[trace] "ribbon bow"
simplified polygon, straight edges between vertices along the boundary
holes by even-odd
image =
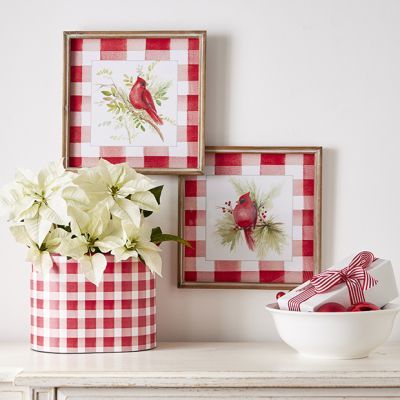
[[[310,284],[314,287],[316,293],[323,293],[337,285],[344,282],[349,290],[350,300],[352,304],[360,303],[365,301],[364,291],[376,285],[378,281],[369,274],[366,269],[375,259],[374,255],[370,252],[365,251],[356,255],[347,267],[340,270],[327,270],[315,276],[310,280]]]
[[[365,302],[364,291],[376,285],[378,281],[369,274],[366,270],[376,259],[372,253],[367,251],[363,251],[356,255],[352,260],[348,266],[340,270],[327,270],[313,277],[305,288],[301,289],[300,294],[290,299],[288,303],[289,310],[300,311],[300,304],[317,294],[324,293],[340,283],[345,283],[348,288],[351,304]]]

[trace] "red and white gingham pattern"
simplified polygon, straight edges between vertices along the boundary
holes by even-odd
[[[67,167],[75,168],[88,167],[95,165],[100,156],[113,163],[128,162],[130,166],[136,169],[147,169],[156,172],[167,169],[176,169],[185,174],[185,170],[197,171],[201,169],[201,160],[200,153],[204,150],[199,139],[201,113],[200,106],[201,81],[200,50],[201,42],[199,37],[171,38],[132,38],[126,39],[106,38],[102,39],[70,38],[70,63],[69,68],[70,78],[69,119],[70,123],[68,144],[69,148],[68,156],[66,160]],[[168,147],[93,146],[90,139],[91,131],[90,123],[91,117],[91,94],[92,76],[91,62],[97,60],[131,60],[129,59],[150,61],[155,60],[178,60],[178,112],[177,145]]]
[[[31,283],[31,345],[33,350],[60,353],[117,352],[146,350],[156,347],[156,332],[155,277],[144,264],[129,260],[116,263],[111,255],[106,257],[108,262],[103,280],[97,287],[86,279],[79,271],[77,262],[61,256],[53,256],[54,266],[45,277],[36,272],[32,272]]]
[[[183,235],[193,246],[184,248],[183,267],[183,276],[184,282],[241,283],[254,283],[297,284],[308,280],[313,276],[314,266],[314,205],[315,155],[304,153],[272,153],[220,152],[206,151],[205,166],[206,176],[190,177],[184,178],[184,228]],[[257,176],[268,175],[273,176],[288,175],[293,177],[293,202],[292,261],[256,261],[206,260],[206,181],[208,175],[238,175]]]

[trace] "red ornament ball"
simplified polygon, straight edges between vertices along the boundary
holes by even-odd
[[[346,308],[342,305],[338,303],[334,302],[329,302],[322,305],[315,310],[317,312],[345,312],[346,310]]]
[[[352,305],[346,310],[350,312],[354,312],[373,311],[380,310],[380,308],[374,304],[366,302],[363,302]]]
[[[276,294],[276,299],[278,299],[286,294],[285,292],[281,291]]]

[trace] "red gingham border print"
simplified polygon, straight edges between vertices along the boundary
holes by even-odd
[[[156,326],[155,277],[144,264],[128,260],[116,264],[111,256],[106,256],[108,261],[103,280],[97,287],[78,272],[78,263],[61,256],[53,256],[54,266],[45,277],[36,272],[32,272],[31,279],[31,346],[33,350],[58,353],[124,352],[146,350],[156,347]]]
[[[184,174],[186,169],[194,171],[199,170],[201,166],[200,126],[201,82],[200,48],[201,42],[199,37],[184,37],[158,38],[151,38],[126,38],[122,39],[114,38],[70,38],[70,44],[68,73],[70,78],[69,89],[69,137],[66,144],[68,148],[67,167],[74,168],[90,167],[97,164],[99,157],[103,158],[112,163],[126,162],[135,169],[144,169],[156,172],[175,168]],[[91,145],[91,129],[90,125],[92,76],[91,71],[91,62],[97,60],[131,60],[149,61],[178,60],[178,106],[177,146],[144,147],[118,146],[97,146]]]
[[[227,283],[258,284],[300,284],[310,279],[315,269],[314,246],[314,236],[315,222],[314,215],[316,167],[316,155],[312,153],[272,153],[220,152],[206,151],[205,164],[205,176],[189,177],[182,178],[183,207],[182,216],[181,233],[190,243],[192,247],[182,248],[182,284],[205,283],[223,284]],[[211,175],[276,176],[288,175],[293,177],[293,206],[292,257],[291,261],[243,261],[221,260],[215,261],[206,259],[206,214],[207,178]]]

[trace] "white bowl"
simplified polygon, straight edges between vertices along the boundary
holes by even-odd
[[[359,312],[299,312],[280,310],[277,303],[266,305],[267,310],[272,314],[277,330],[283,341],[303,355],[311,357],[335,359],[350,359],[367,357],[371,351],[386,341],[391,332],[396,314],[400,309],[400,304],[389,303],[382,310]]]

